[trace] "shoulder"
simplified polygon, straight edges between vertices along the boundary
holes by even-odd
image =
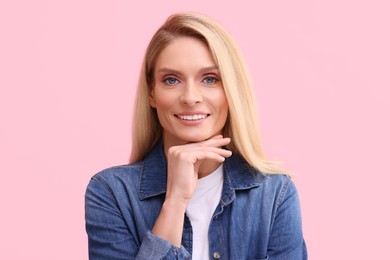
[[[266,176],[265,174],[262,182],[260,182],[260,187],[265,190],[265,192],[269,194],[273,194],[276,204],[277,207],[286,200],[287,197],[294,196],[297,194],[297,191],[292,179],[289,175],[281,174],[267,174]]]
[[[260,186],[264,186],[264,187],[269,189],[284,190],[292,183],[292,180],[290,176],[285,174],[266,174],[258,173],[258,175],[261,175],[259,180]]]
[[[252,167],[243,159],[239,155],[235,155],[227,159],[225,165],[226,165],[225,170],[229,178],[227,180],[232,183],[233,187],[237,190],[243,190],[255,188],[253,192],[258,193],[273,195],[281,194],[285,193],[287,189],[291,186],[292,182],[291,177],[285,174],[273,174],[261,172]]]
[[[141,162],[138,162],[126,165],[114,166],[103,170],[99,172],[92,176],[88,185],[87,189],[97,189],[95,188],[103,189],[110,193],[115,193],[121,190],[126,189],[130,187],[135,187],[139,181],[139,176],[142,169],[143,163]]]
[[[295,191],[295,187],[293,183],[292,179],[289,175],[283,174],[266,174],[256,171],[252,173],[256,181],[254,186],[256,191],[264,194],[268,194],[269,196],[283,198],[290,189]]]

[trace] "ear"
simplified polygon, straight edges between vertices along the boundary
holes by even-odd
[[[149,104],[152,108],[156,108],[156,104],[154,94],[154,89],[152,89],[150,94],[149,97]]]

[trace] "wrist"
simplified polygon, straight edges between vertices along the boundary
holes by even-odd
[[[177,247],[181,247],[182,231],[183,233],[184,216],[187,204],[184,200],[168,197],[166,197],[159,215],[153,228],[152,233],[159,237],[168,241],[173,245]]]
[[[179,198],[167,196],[163,204],[163,209],[168,211],[171,212],[183,213],[184,214],[188,204],[188,199]]]

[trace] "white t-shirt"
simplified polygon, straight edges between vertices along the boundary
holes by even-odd
[[[209,259],[209,250],[208,231],[213,214],[220,201],[222,192],[223,182],[223,168],[222,165],[209,175],[198,180],[196,188],[187,206],[186,213],[192,225],[193,237],[193,246],[192,259]]]

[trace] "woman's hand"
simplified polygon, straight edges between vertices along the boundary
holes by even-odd
[[[181,243],[184,219],[184,214],[189,200],[194,192],[200,172],[204,176],[215,170],[227,157],[231,156],[231,151],[220,148],[230,142],[230,138],[223,138],[222,135],[217,135],[205,141],[170,147],[167,153],[168,170],[166,198],[152,231],[156,235],[168,241],[172,244],[179,247]]]
[[[230,143],[230,138],[223,138],[222,135],[217,135],[205,141],[170,147],[167,153],[168,170],[166,199],[173,199],[186,204],[191,197],[195,189],[198,178],[208,175],[218,167],[225,159],[227,157],[231,156],[231,151],[219,147],[221,147]]]

